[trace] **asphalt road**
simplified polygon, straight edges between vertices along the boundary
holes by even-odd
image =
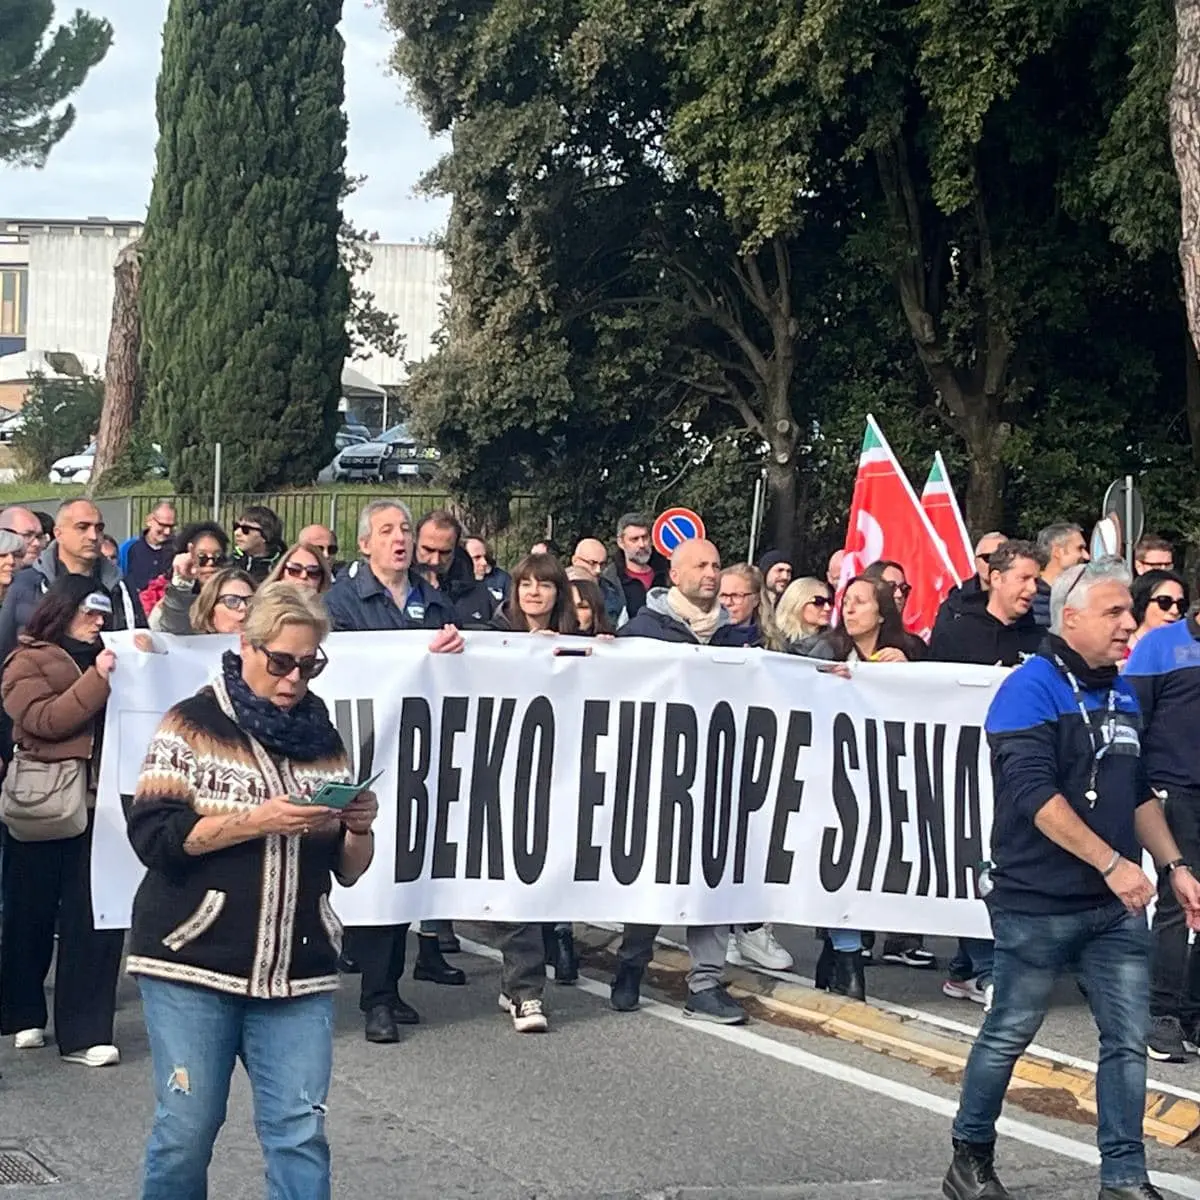
[[[360,1200],[708,1200],[867,1200],[937,1196],[947,1159],[954,1090],[926,1073],[851,1045],[757,1023],[742,1030],[718,1030],[683,1020],[675,1003],[647,1004],[638,1015],[612,1013],[603,983],[548,989],[552,1031],[546,1036],[517,1035],[497,1008],[498,962],[464,954],[469,986],[451,990],[405,981],[404,994],[427,1019],[396,1047],[374,1047],[363,1041],[352,980],[340,996],[329,1126],[335,1165],[335,1195]],[[60,1063],[53,1049],[15,1053],[8,1038],[0,1053],[0,1145],[30,1148],[61,1180],[55,1186],[0,1188],[2,1200],[105,1200],[136,1196],[140,1157],[152,1109],[148,1052],[134,988],[125,980],[117,1036],[125,1057],[120,1068],[93,1071]],[[1015,1111],[1000,1144],[1000,1173],[1016,1196],[1076,1200],[1096,1196],[1092,1129]],[[227,1200],[263,1196],[262,1174],[245,1080],[239,1072],[211,1174],[210,1195]],[[1200,1156],[1152,1146],[1152,1164],[1175,1193],[1200,1200]],[[903,988],[911,973],[887,969]]]

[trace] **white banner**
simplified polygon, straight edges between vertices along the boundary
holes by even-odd
[[[630,639],[602,642],[523,635],[469,634],[462,655],[430,655],[428,633],[349,633],[328,639],[329,667],[316,683],[342,733],[360,780],[382,770],[375,862],[357,886],[334,896],[339,914],[350,924],[392,923],[428,918],[529,921],[559,919],[680,924],[769,921],[816,926],[988,936],[987,912],[976,898],[974,868],[988,853],[993,794],[983,720],[1001,669],[936,665],[862,665],[848,681],[795,657],[752,650],[721,650]],[[98,926],[125,927],[142,870],[125,837],[122,797],[133,793],[146,747],[165,709],[213,679],[230,638],[154,638],[164,653],[137,652],[128,633],[105,635],[117,654],[102,757],[93,866],[93,891]]]

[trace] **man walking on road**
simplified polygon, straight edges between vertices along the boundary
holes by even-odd
[[[684,541],[673,553],[670,569],[670,587],[651,590],[644,609],[617,632],[619,637],[642,637],[669,642],[725,646],[745,645],[744,627],[736,627],[718,599],[722,566],[716,546],[705,540]],[[747,1020],[745,1011],[722,985],[729,933],[729,926],[692,926],[687,929],[687,943],[692,965],[687,978],[689,997],[684,1007],[684,1016],[724,1024],[742,1024]],[[641,978],[653,955],[659,925],[625,925],[611,992],[611,1007],[624,1013],[638,1008]]]
[[[1116,670],[1135,627],[1127,567],[1114,559],[1061,571],[1051,595],[1052,632],[1043,649],[1004,680],[985,719],[994,779],[993,864],[981,871],[980,890],[987,897],[995,939],[994,1004],[969,1055],[953,1130],[954,1157],[942,1189],[948,1200],[1008,1200],[993,1164],[996,1127],[1013,1069],[1045,1019],[1056,978],[1076,968],[1084,979],[1102,1047],[1097,1075],[1098,1140],[1101,1157],[1101,1200],[1162,1200],[1147,1175],[1142,1129],[1146,1081],[1145,1033],[1149,1017],[1149,936],[1144,915],[1155,889],[1138,864],[1144,846],[1167,876],[1191,927],[1200,927],[1200,885],[1182,859],[1157,798],[1150,794],[1141,757],[1139,705],[1133,688]]]

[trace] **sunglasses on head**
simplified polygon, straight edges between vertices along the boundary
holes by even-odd
[[[200,553],[195,556],[196,565],[203,567],[209,566],[220,567],[226,563],[227,559],[225,555],[221,554],[210,554]]]
[[[1164,613],[1170,612],[1173,608],[1181,617],[1186,612],[1187,606],[1186,600],[1182,598],[1176,598],[1165,595],[1152,596],[1151,602],[1157,606]]]
[[[327,665],[328,661],[322,650],[313,655],[301,657],[286,653],[268,650],[263,646],[255,644],[254,648],[264,655],[267,661],[267,672],[275,678],[285,678],[298,669],[301,680],[310,680],[320,675]]]
[[[237,522],[234,526],[235,531],[242,533],[243,535],[254,534],[263,535],[263,529],[259,526],[243,522]]]
[[[323,572],[322,567],[311,564],[307,565],[295,562],[288,562],[284,568],[284,574],[292,578],[298,579],[302,578],[316,580],[322,578]]]
[[[249,602],[250,597],[239,594],[225,594],[218,597],[218,603],[231,611],[239,611],[245,609]]]

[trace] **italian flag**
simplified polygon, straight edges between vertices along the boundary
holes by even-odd
[[[944,461],[939,450],[936,454],[921,496],[921,505],[943,546],[960,584],[974,575],[974,551],[954,491],[950,484]]]
[[[869,565],[884,558],[902,564],[912,589],[905,610],[905,623],[908,630],[928,640],[941,602],[958,580],[946,549],[874,417],[868,414],[866,432],[860,456],[844,547],[845,554],[840,583],[842,588]]]

